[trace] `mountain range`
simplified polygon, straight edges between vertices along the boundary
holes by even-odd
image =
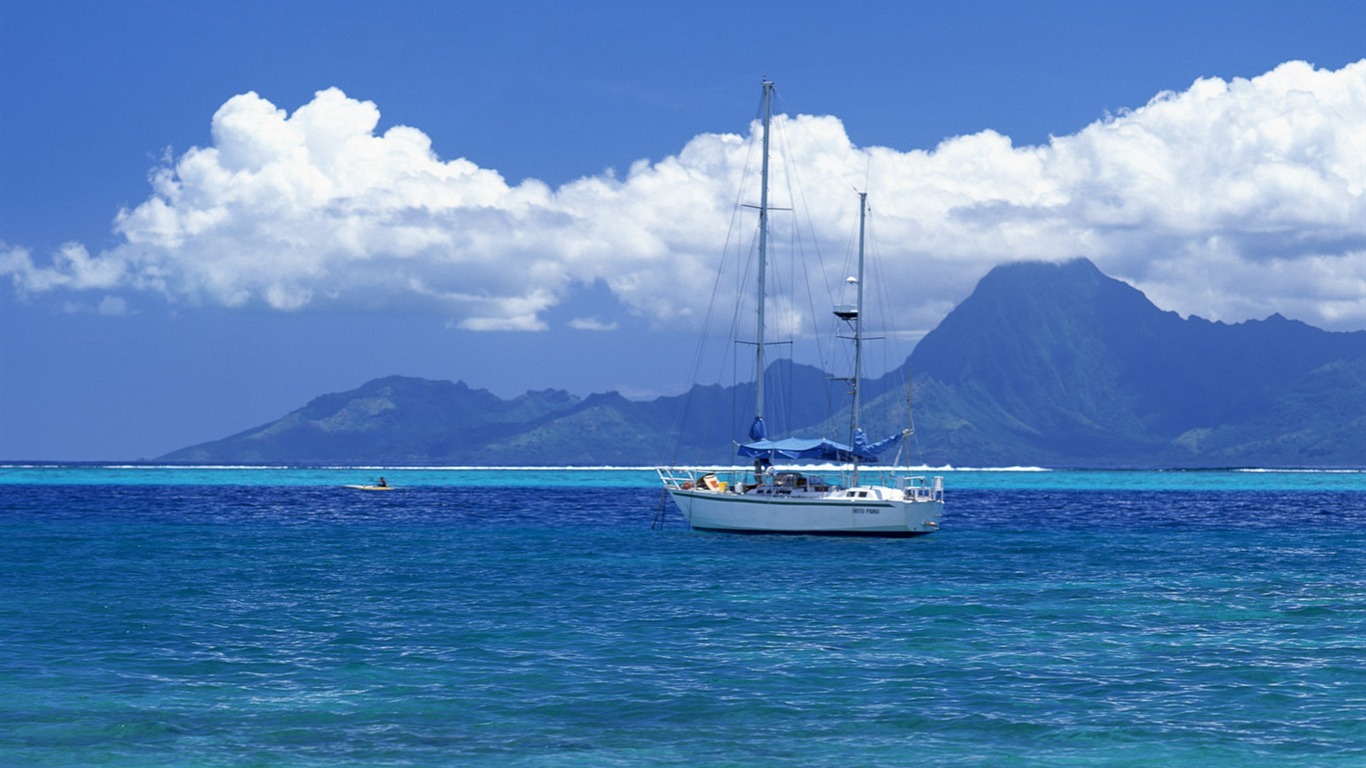
[[[996,267],[915,349],[903,367],[864,385],[864,424],[873,438],[903,428],[906,382],[914,371],[915,435],[909,446],[915,461],[935,466],[1166,467],[1366,467],[1366,331],[1336,334],[1279,316],[1228,325],[1158,309],[1136,288],[1102,274],[1088,259],[1061,263],[1023,262]],[[371,381],[352,391],[324,395],[274,422],[159,457],[166,462],[517,466],[730,463],[736,460],[732,441],[745,439],[753,384],[699,386],[681,395],[634,402],[613,392],[581,398],[559,390],[532,391],[509,400],[461,383],[394,376]],[[766,388],[802,405],[783,428],[795,436],[840,435],[837,410],[845,388],[814,367],[779,360],[766,371]]]

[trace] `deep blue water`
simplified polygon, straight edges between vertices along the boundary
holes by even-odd
[[[942,532],[910,541],[737,536],[689,533],[672,509],[665,530],[650,530],[660,497],[643,473],[383,473],[405,487],[390,493],[345,492],[339,482],[364,482],[378,472],[206,470],[0,468],[0,766],[809,765],[1366,765],[1366,474],[1150,473],[965,473],[951,478]]]

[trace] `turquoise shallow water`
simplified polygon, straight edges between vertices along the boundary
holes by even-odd
[[[137,465],[0,465],[0,484],[45,485],[161,485],[333,487],[369,483],[381,475],[400,488],[536,487],[657,488],[660,482],[653,468],[533,468],[327,467],[216,467]],[[1026,490],[1107,490],[1366,491],[1366,470],[1278,470],[1058,471],[1036,468],[955,470],[926,468],[923,473],[944,476],[948,487],[961,490],[1005,489]]]
[[[954,472],[942,532],[901,542],[689,533],[673,513],[663,531],[649,529],[660,499],[644,471],[317,470],[4,467],[0,483],[0,764],[44,766],[443,765],[1360,765],[1366,762],[1366,473],[1146,473]],[[402,489],[382,494],[343,491],[380,473]]]

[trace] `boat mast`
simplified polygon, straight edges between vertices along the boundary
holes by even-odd
[[[758,270],[757,290],[758,294],[756,360],[756,387],[755,422],[751,429],[751,438],[762,439],[766,431],[762,424],[764,408],[765,348],[766,260],[766,249],[768,230],[769,157],[770,139],[771,107],[774,83],[766,79],[762,81],[763,93],[761,192],[759,211]]]
[[[866,210],[866,192],[859,192],[860,218],[857,273],[856,278],[856,313],[854,319],[854,366],[852,388],[851,427],[851,448],[853,445],[853,437],[860,427],[861,409],[861,371],[864,281],[864,257]],[[858,485],[858,457],[855,453],[853,457],[853,484]]]

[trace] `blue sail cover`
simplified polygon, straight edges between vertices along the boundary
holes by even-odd
[[[751,440],[760,441],[767,439],[767,430],[764,422],[762,416],[756,416],[750,427],[749,434]]]
[[[847,462],[877,462],[879,455],[902,438],[904,433],[899,433],[870,445],[863,430],[859,429],[854,432],[854,447],[825,439],[811,439],[791,438],[780,440],[759,439],[739,447],[738,455],[753,458]]]

